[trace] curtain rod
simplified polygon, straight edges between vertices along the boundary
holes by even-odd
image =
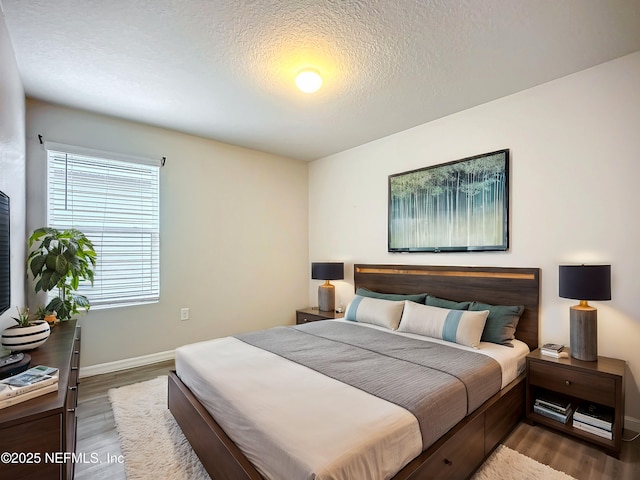
[[[44,146],[44,142],[42,134],[38,134],[38,139],[40,144]],[[166,163],[166,156],[162,156],[164,157],[161,157],[161,166],[164,167]]]

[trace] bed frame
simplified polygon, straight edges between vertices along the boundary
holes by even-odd
[[[535,268],[465,267],[355,264],[354,269],[355,288],[363,287],[385,293],[427,293],[433,296],[459,301],[475,300],[490,304],[511,305],[526,305],[518,325],[516,337],[528,344],[532,350],[538,347],[539,285],[540,270]],[[414,480],[431,478],[462,479],[470,477],[501,441],[517,424],[524,415],[525,387],[523,373],[458,424],[434,444],[413,460],[394,476],[393,480]],[[170,410],[213,480],[256,480],[264,479],[174,372],[169,372],[168,403]]]

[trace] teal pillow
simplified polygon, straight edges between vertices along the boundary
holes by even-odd
[[[483,341],[513,347],[511,342],[515,337],[516,330],[520,317],[524,310],[524,306],[513,306],[491,305],[479,302],[473,302],[469,308],[472,311],[490,310],[487,318],[481,339]]]
[[[426,305],[442,308],[458,310],[468,310],[472,302],[457,302],[428,295],[425,302]]]
[[[400,301],[407,300],[415,302],[424,304],[427,294],[390,294],[375,292],[363,287],[357,288],[356,295],[365,297],[381,299],[395,301]]]

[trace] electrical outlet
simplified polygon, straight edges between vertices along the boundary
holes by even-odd
[[[183,321],[189,320],[189,308],[181,308],[180,313],[180,320]]]

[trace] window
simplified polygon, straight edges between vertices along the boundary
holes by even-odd
[[[159,162],[46,142],[48,162],[48,226],[59,229],[75,228],[83,232],[93,243],[98,256],[93,289],[88,282],[80,285],[79,292],[88,298],[92,307],[111,306],[156,302],[159,297]]]

